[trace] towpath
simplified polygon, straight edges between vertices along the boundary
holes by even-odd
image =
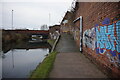
[[[74,39],[73,41],[73,37],[70,34],[64,33],[61,36],[61,37],[56,47],[56,51],[59,52],[56,57],[54,65],[52,71],[50,73],[49,78],[107,78],[107,76],[98,69],[96,65],[95,65],[87,58],[81,53],[80,53],[79,49],[76,45]]]

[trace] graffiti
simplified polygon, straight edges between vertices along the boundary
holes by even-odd
[[[120,30],[119,32],[120,28],[119,30],[120,22],[119,20],[117,23],[113,23],[112,25],[104,26],[100,26],[96,27],[96,48],[100,48],[100,50],[95,51],[98,53],[104,53],[106,49],[107,50],[111,50],[110,53],[114,56],[116,56],[116,50],[119,54],[120,52],[119,48],[120,50],[120,38],[119,40],[120,36]]]
[[[96,40],[95,35],[96,35],[95,32],[95,28],[90,29],[86,30],[83,34],[83,45],[87,47],[92,48],[94,51],[95,47],[95,38]]]
[[[79,30],[77,28],[74,32],[74,40],[79,40]]]
[[[105,18],[102,22],[103,25],[110,24],[110,19],[109,18]]]
[[[97,54],[101,54],[106,56],[109,60],[111,62],[116,66],[120,66],[120,21],[115,21],[114,23],[110,24],[110,20],[109,18],[105,18],[103,22],[102,21],[102,26],[100,26],[97,24],[95,25],[97,26],[91,29],[85,30],[83,34],[83,42],[84,46],[85,46],[92,49],[93,50],[95,49]]]
[[[118,67],[120,62],[119,63],[119,59],[118,56],[113,56],[108,52],[106,52],[106,57],[108,57],[109,61],[115,65],[117,67]]]

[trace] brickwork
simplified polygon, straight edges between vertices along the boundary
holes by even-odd
[[[75,14],[75,19],[81,16],[83,17],[83,51],[86,52],[86,55],[89,55],[91,60],[93,60],[102,67],[105,72],[110,73],[109,75],[110,75],[114,77],[119,77],[120,75],[120,2],[86,2],[78,2],[76,3]],[[74,35],[76,41],[78,46],[79,46],[79,27],[80,25],[78,20],[75,24],[75,31],[73,35]]]
[[[54,25],[49,27],[49,32],[53,34],[55,31],[59,31],[60,33],[60,25]]]
[[[59,32],[60,34],[60,25],[52,25],[54,26],[50,26],[49,29],[49,37],[52,39],[56,39],[58,35]]]
[[[68,32],[73,29],[73,18],[74,20],[73,12],[71,11],[67,11],[62,21],[61,22],[61,32]]]

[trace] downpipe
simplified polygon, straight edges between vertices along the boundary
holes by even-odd
[[[83,42],[82,44],[83,40],[83,38],[82,34],[83,36],[82,32],[83,34],[82,25],[82,16],[80,16],[80,52],[82,52],[83,51],[82,46]]]
[[[80,22],[80,49],[79,49],[81,53],[83,51],[82,47],[83,43],[83,32],[82,28],[83,30],[82,23],[82,16],[79,17],[73,21],[74,23],[78,21]],[[76,37],[76,36],[75,35],[75,37]]]

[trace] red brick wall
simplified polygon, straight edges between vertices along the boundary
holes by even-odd
[[[56,31],[58,31],[60,34],[60,25],[53,25],[55,26],[50,26],[49,29],[49,36],[51,39],[55,39],[57,35],[58,35]]]
[[[51,26],[49,29],[49,33],[53,33],[52,34],[56,31],[59,31],[60,33],[60,25],[53,25],[55,26]]]
[[[83,19],[83,44],[84,42],[83,48],[83,52],[85,52],[87,56],[97,64],[100,64],[98,65],[102,67],[105,72],[109,73],[109,75],[115,77],[119,77],[120,75],[120,53],[118,49],[115,49],[118,48],[120,49],[119,44],[120,44],[120,23],[118,23],[119,25],[116,23],[120,21],[120,2],[85,2],[78,2],[75,9],[75,19],[82,15]],[[97,48],[95,44],[96,44],[96,40],[98,42],[99,37],[106,39],[111,40],[113,35],[115,39],[116,37],[116,39],[113,43],[115,44],[111,44],[112,48],[110,49],[102,48],[102,50],[100,49],[102,52],[103,53],[98,53],[98,49],[95,48]],[[80,25],[78,20],[75,24],[75,30],[78,31],[78,32],[77,36],[75,36],[75,40],[76,40],[78,46],[79,46],[79,27]],[[101,31],[101,33],[105,31],[106,33],[110,32],[109,33],[109,35],[107,35],[107,38],[106,37],[104,38],[104,35],[98,36],[96,32],[96,28],[99,34],[100,29]],[[101,47],[102,46],[106,47],[107,45],[105,42]],[[116,52],[114,53],[110,53],[112,50]],[[104,42],[104,40],[102,38],[101,42]],[[111,25],[113,26],[111,27],[107,27]],[[86,34],[88,38],[84,38],[86,37]],[[98,45],[99,46],[100,46],[100,42]],[[115,46],[114,49],[113,48],[114,45]],[[104,29],[101,29],[102,27]],[[89,40],[84,40],[87,39]],[[110,28],[111,30],[109,30]],[[113,32],[112,34],[112,30]],[[88,32],[88,36],[87,34]],[[73,34],[75,35],[77,34]],[[77,37],[78,39],[76,39]],[[91,41],[90,39],[91,37]],[[92,35],[94,36],[91,36]],[[90,43],[92,44],[89,44]]]
[[[70,32],[68,31],[72,30],[73,24],[73,18],[74,20],[73,12],[71,11],[67,11],[61,23],[61,32]],[[64,22],[65,20],[69,21],[65,23]]]

